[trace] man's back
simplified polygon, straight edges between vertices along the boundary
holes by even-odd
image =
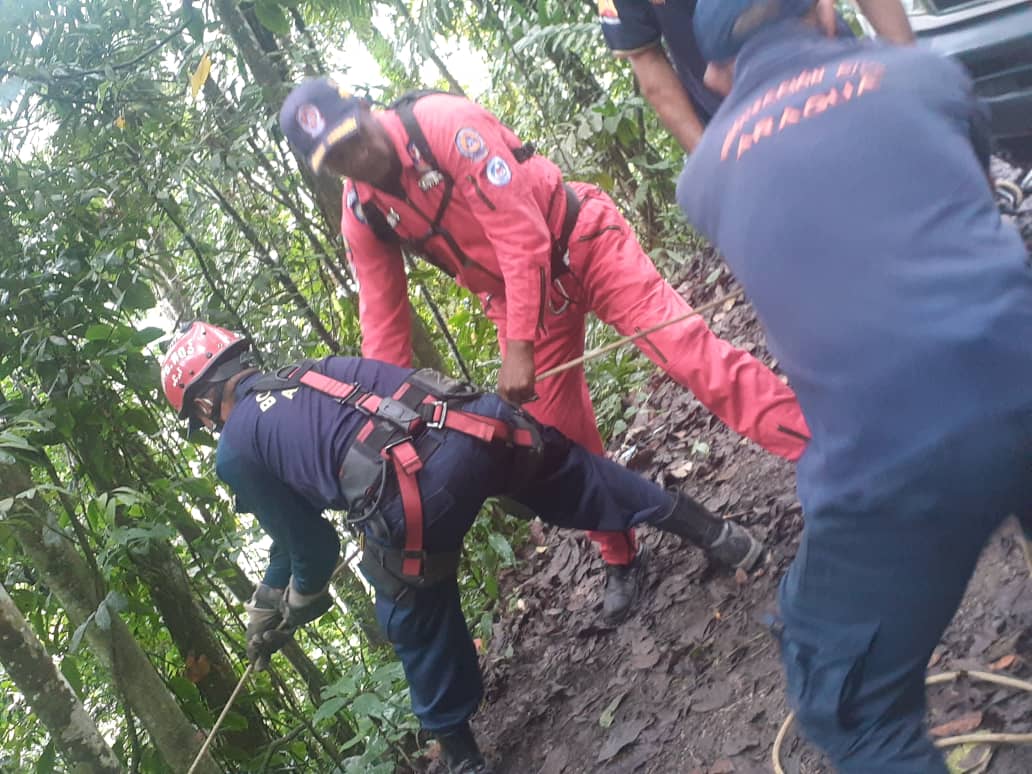
[[[273,392],[252,391],[256,375],[242,379],[237,389],[237,402],[220,436],[216,465],[219,476],[231,486],[239,498],[244,498],[240,510],[251,511],[256,505],[248,499],[272,477],[290,488],[316,510],[344,507],[339,485],[340,467],[347,449],[367,417],[353,407],[341,404],[331,397],[309,387]],[[314,369],[342,382],[354,383],[376,394],[391,396],[411,371],[376,361],[349,357],[330,357],[319,362]]]
[[[977,419],[1028,403],[1032,372],[1032,278],[1020,238],[1001,222],[971,140],[977,109],[959,66],[920,51],[825,39],[801,26],[797,35],[773,28],[750,42],[739,57],[735,86],[685,170],[677,197],[694,225],[719,246],[753,301],[769,333],[769,343],[796,390],[814,438],[800,466],[800,481],[819,479],[832,490],[850,490]]]

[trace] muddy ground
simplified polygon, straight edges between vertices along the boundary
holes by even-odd
[[[651,553],[645,593],[637,614],[618,629],[605,628],[600,622],[603,569],[596,549],[581,534],[535,529],[539,546],[528,546],[522,567],[505,579],[507,612],[499,619],[483,662],[488,700],[473,723],[499,774],[575,774],[586,772],[718,774],[772,771],[771,746],[787,712],[777,648],[761,621],[773,609],[777,582],[795,553],[802,524],[791,467],[729,431],[686,392],[658,373],[639,396],[638,411],[628,430],[610,444],[609,455],[663,485],[679,484],[716,512],[749,524],[767,543],[770,558],[758,572],[734,575],[712,569],[701,554],[672,537],[644,528],[639,533]],[[933,657],[931,671],[978,669],[1032,679],[1032,584],[1010,524],[991,540],[959,613]],[[944,735],[974,730],[1032,732],[1032,696],[969,681],[932,689],[930,723]],[[739,302],[715,315],[711,327],[720,335],[771,363],[750,306]],[[959,770],[1022,774],[1032,771],[1032,747],[975,748]],[[710,254],[694,264],[680,285],[693,304],[702,304],[736,288],[726,275],[708,286],[704,280],[720,261]],[[783,766],[788,773],[829,771],[817,752],[792,733],[784,747]],[[1023,225],[1032,227],[1031,206],[1023,216]]]

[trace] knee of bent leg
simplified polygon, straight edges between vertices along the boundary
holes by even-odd
[[[853,752],[865,729],[878,717],[867,717],[872,707],[862,701],[865,661],[879,628],[876,623],[861,623],[786,627],[780,634],[782,660],[785,668],[787,697],[800,727],[808,738],[838,762]]]

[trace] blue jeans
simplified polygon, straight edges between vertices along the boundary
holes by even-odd
[[[424,506],[424,547],[429,553],[457,550],[487,497],[506,494],[529,508],[550,524],[579,530],[625,531],[632,526],[664,516],[672,506],[672,497],[659,487],[611,461],[586,451],[552,428],[542,428],[543,460],[534,477],[518,492],[509,491],[515,451],[501,444],[487,444],[459,432],[435,430],[440,444],[417,475]],[[482,700],[482,686],[476,652],[461,610],[457,582],[452,578],[427,589],[408,589],[400,602],[377,590],[376,617],[404,666],[414,711],[425,730],[445,733],[468,722]],[[487,395],[461,407],[465,411],[510,421],[515,409],[494,395]],[[399,496],[384,502],[382,512],[395,537],[395,545],[402,545],[404,517]]]
[[[957,608],[986,541],[1008,515],[1017,514],[1032,536],[1032,411],[1032,407],[966,429],[924,451],[922,455],[874,486],[876,493],[859,493],[856,499],[807,513],[800,549],[780,588],[782,658],[786,672],[788,696],[805,734],[831,757],[838,771],[889,774],[946,774],[946,765],[925,732],[925,671],[929,658]]]

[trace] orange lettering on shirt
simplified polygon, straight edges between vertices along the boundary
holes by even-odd
[[[874,91],[879,89],[881,84],[882,73],[874,73],[873,72],[863,74],[860,79],[857,89],[857,96],[863,95],[866,91]]]
[[[739,141],[738,148],[737,159],[739,159],[752,147],[753,143],[752,137],[747,134],[746,135],[742,135]]]
[[[856,73],[860,66],[860,63],[854,60],[840,63],[837,68],[836,77],[841,78],[850,77]]]
[[[757,122],[753,129],[752,134],[753,143],[758,142],[761,138],[771,136],[774,132],[774,117],[767,117]]]
[[[783,112],[778,127],[779,132],[790,125],[798,124],[801,120],[802,116],[801,111],[795,107],[787,106]]]

